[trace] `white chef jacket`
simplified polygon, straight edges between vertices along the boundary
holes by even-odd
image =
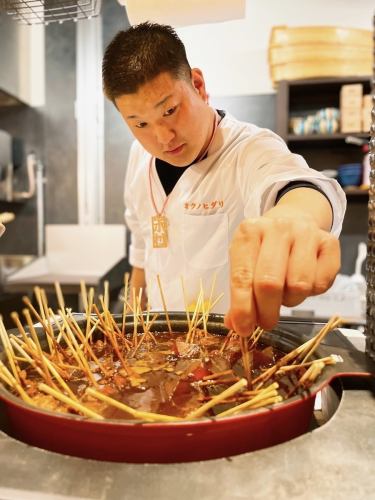
[[[339,237],[346,206],[346,196],[337,182],[310,168],[301,156],[291,153],[282,139],[270,130],[260,128],[252,124],[240,122],[227,113],[219,124],[206,158],[192,165],[186,169],[169,195],[164,212],[168,220],[168,230],[169,244],[167,248],[152,248],[152,236],[151,217],[156,215],[151,195],[153,195],[157,211],[161,210],[167,198],[150,155],[136,140],[132,145],[125,182],[125,220],[131,232],[129,259],[130,265],[145,269],[148,297],[151,307],[156,310],[163,310],[163,305],[157,279],[159,273],[167,307],[171,311],[185,311],[185,302],[181,284],[181,276],[183,277],[187,304],[196,302],[202,281],[205,299],[209,298],[214,275],[216,279],[214,298],[224,291],[224,296],[214,308],[213,312],[224,313],[228,311],[230,298],[229,277],[229,245],[236,228],[243,219],[257,217],[274,206],[277,194],[285,185],[294,180],[304,180],[314,183],[326,194],[332,205],[334,216],[331,232]],[[150,163],[152,190],[151,194],[149,174]]]

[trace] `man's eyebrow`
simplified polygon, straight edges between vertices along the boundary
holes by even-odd
[[[154,107],[156,108],[162,105],[169,99],[172,97],[172,94],[165,96],[160,102],[158,102]]]
[[[169,99],[172,97],[172,94],[170,94],[165,97],[154,106],[154,108],[160,107],[162,105]],[[128,114],[127,119],[131,119],[138,118],[137,115],[129,115]]]

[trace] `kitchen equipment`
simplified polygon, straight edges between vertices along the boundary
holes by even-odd
[[[308,430],[311,419],[316,393],[336,378],[343,376],[369,377],[375,373],[375,365],[364,354],[358,353],[353,354],[341,348],[320,346],[316,353],[316,357],[322,357],[334,353],[341,355],[344,361],[336,365],[326,367],[322,375],[309,392],[268,408],[258,410],[230,417],[221,418],[209,417],[191,421],[164,424],[111,420],[100,421],[88,420],[79,416],[57,414],[27,405],[4,389],[0,388],[0,398],[4,404],[12,436],[32,445],[65,454],[101,460],[124,462],[151,462],[155,463],[184,462],[209,459],[234,455],[278,444],[302,434]],[[278,328],[264,335],[263,341],[288,352],[301,343],[300,337],[280,324]],[[222,335],[227,333],[222,315],[210,314],[208,321],[208,328],[210,332]],[[186,331],[186,312],[168,313],[174,331]],[[158,319],[153,326],[153,331],[167,330],[166,315],[161,312]],[[126,327],[132,332],[133,326],[130,321]],[[42,340],[45,334],[40,330],[39,335]]]
[[[156,2],[153,0],[118,0],[119,4],[125,6],[127,17],[131,25],[135,25],[147,21],[171,25],[175,27],[179,27],[200,24],[223,22],[245,18],[246,10],[246,0],[231,0],[231,3],[226,0],[190,0],[187,2],[176,2],[173,0],[159,0]]]
[[[3,224],[7,224],[11,222],[15,219],[15,214],[12,212],[1,212],[0,215],[0,223]]]
[[[343,187],[350,186],[360,186],[362,179],[362,163],[349,163],[347,164],[343,164],[338,167],[338,181]]]
[[[23,24],[47,24],[57,22],[62,23],[71,20],[75,21],[83,19],[89,19],[99,14],[101,7],[101,0],[48,0],[48,2],[37,0],[0,0],[0,7],[4,10],[14,19]]]
[[[3,130],[0,130],[0,199],[8,201],[11,201],[12,195],[13,173],[12,136]]]
[[[373,45],[372,40],[372,32],[368,30],[343,27],[327,26],[288,26],[282,25],[272,27],[269,43],[268,56],[270,74],[274,88],[283,80],[294,80],[321,77],[345,77],[371,74]]]

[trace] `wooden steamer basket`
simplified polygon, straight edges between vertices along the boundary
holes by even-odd
[[[371,371],[375,373],[374,365],[366,366],[366,358],[352,359],[350,353],[342,349],[319,346],[314,355],[314,359],[330,355],[333,351],[343,357],[343,363],[325,367],[323,373],[310,390],[301,396],[296,396],[273,406],[226,417],[204,417],[197,420],[168,423],[159,423],[139,422],[132,420],[91,420],[77,415],[56,413],[30,406],[0,387],[0,396],[9,426],[9,433],[14,437],[31,445],[60,453],[79,457],[110,461],[141,463],[157,463],[184,462],[225,457],[255,450],[281,443],[305,433],[309,429],[316,393],[338,376],[369,376]],[[285,352],[289,352],[300,344],[299,336],[280,327],[262,336],[262,342],[275,346]],[[210,314],[207,326],[209,332],[224,336],[228,331],[223,325],[223,315]],[[179,332],[187,330],[185,311],[168,314],[174,331]],[[166,314],[162,312],[153,326],[152,332],[167,331]],[[43,331],[38,332],[42,344],[46,342]],[[134,330],[129,316],[126,329]],[[0,353],[0,357],[4,361],[4,353]]]

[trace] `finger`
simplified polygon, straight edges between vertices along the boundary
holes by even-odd
[[[257,316],[253,293],[253,278],[260,246],[261,242],[261,229],[256,220],[247,219],[241,223],[236,231],[230,247],[230,308],[227,317],[227,322],[239,335],[248,336],[252,331],[256,323]]]
[[[340,245],[338,239],[329,233],[321,230],[322,238],[319,250],[314,287],[312,291],[312,295],[317,295],[325,292],[332,284],[336,276],[340,269],[341,263],[341,258]]]
[[[0,236],[2,236],[6,229],[4,225],[0,223]]]
[[[292,240],[290,228],[290,224],[282,219],[278,220],[274,219],[268,227],[263,236],[262,244],[257,261],[254,279],[254,289],[256,305],[258,313],[258,325],[265,329],[270,329],[275,326],[278,321],[279,317],[287,271],[290,251]]]
[[[317,233],[306,228],[301,228],[294,242],[290,252],[288,269],[287,273],[286,284],[282,304],[288,307],[292,307],[300,303],[312,294],[315,282],[319,249],[319,243]]]

